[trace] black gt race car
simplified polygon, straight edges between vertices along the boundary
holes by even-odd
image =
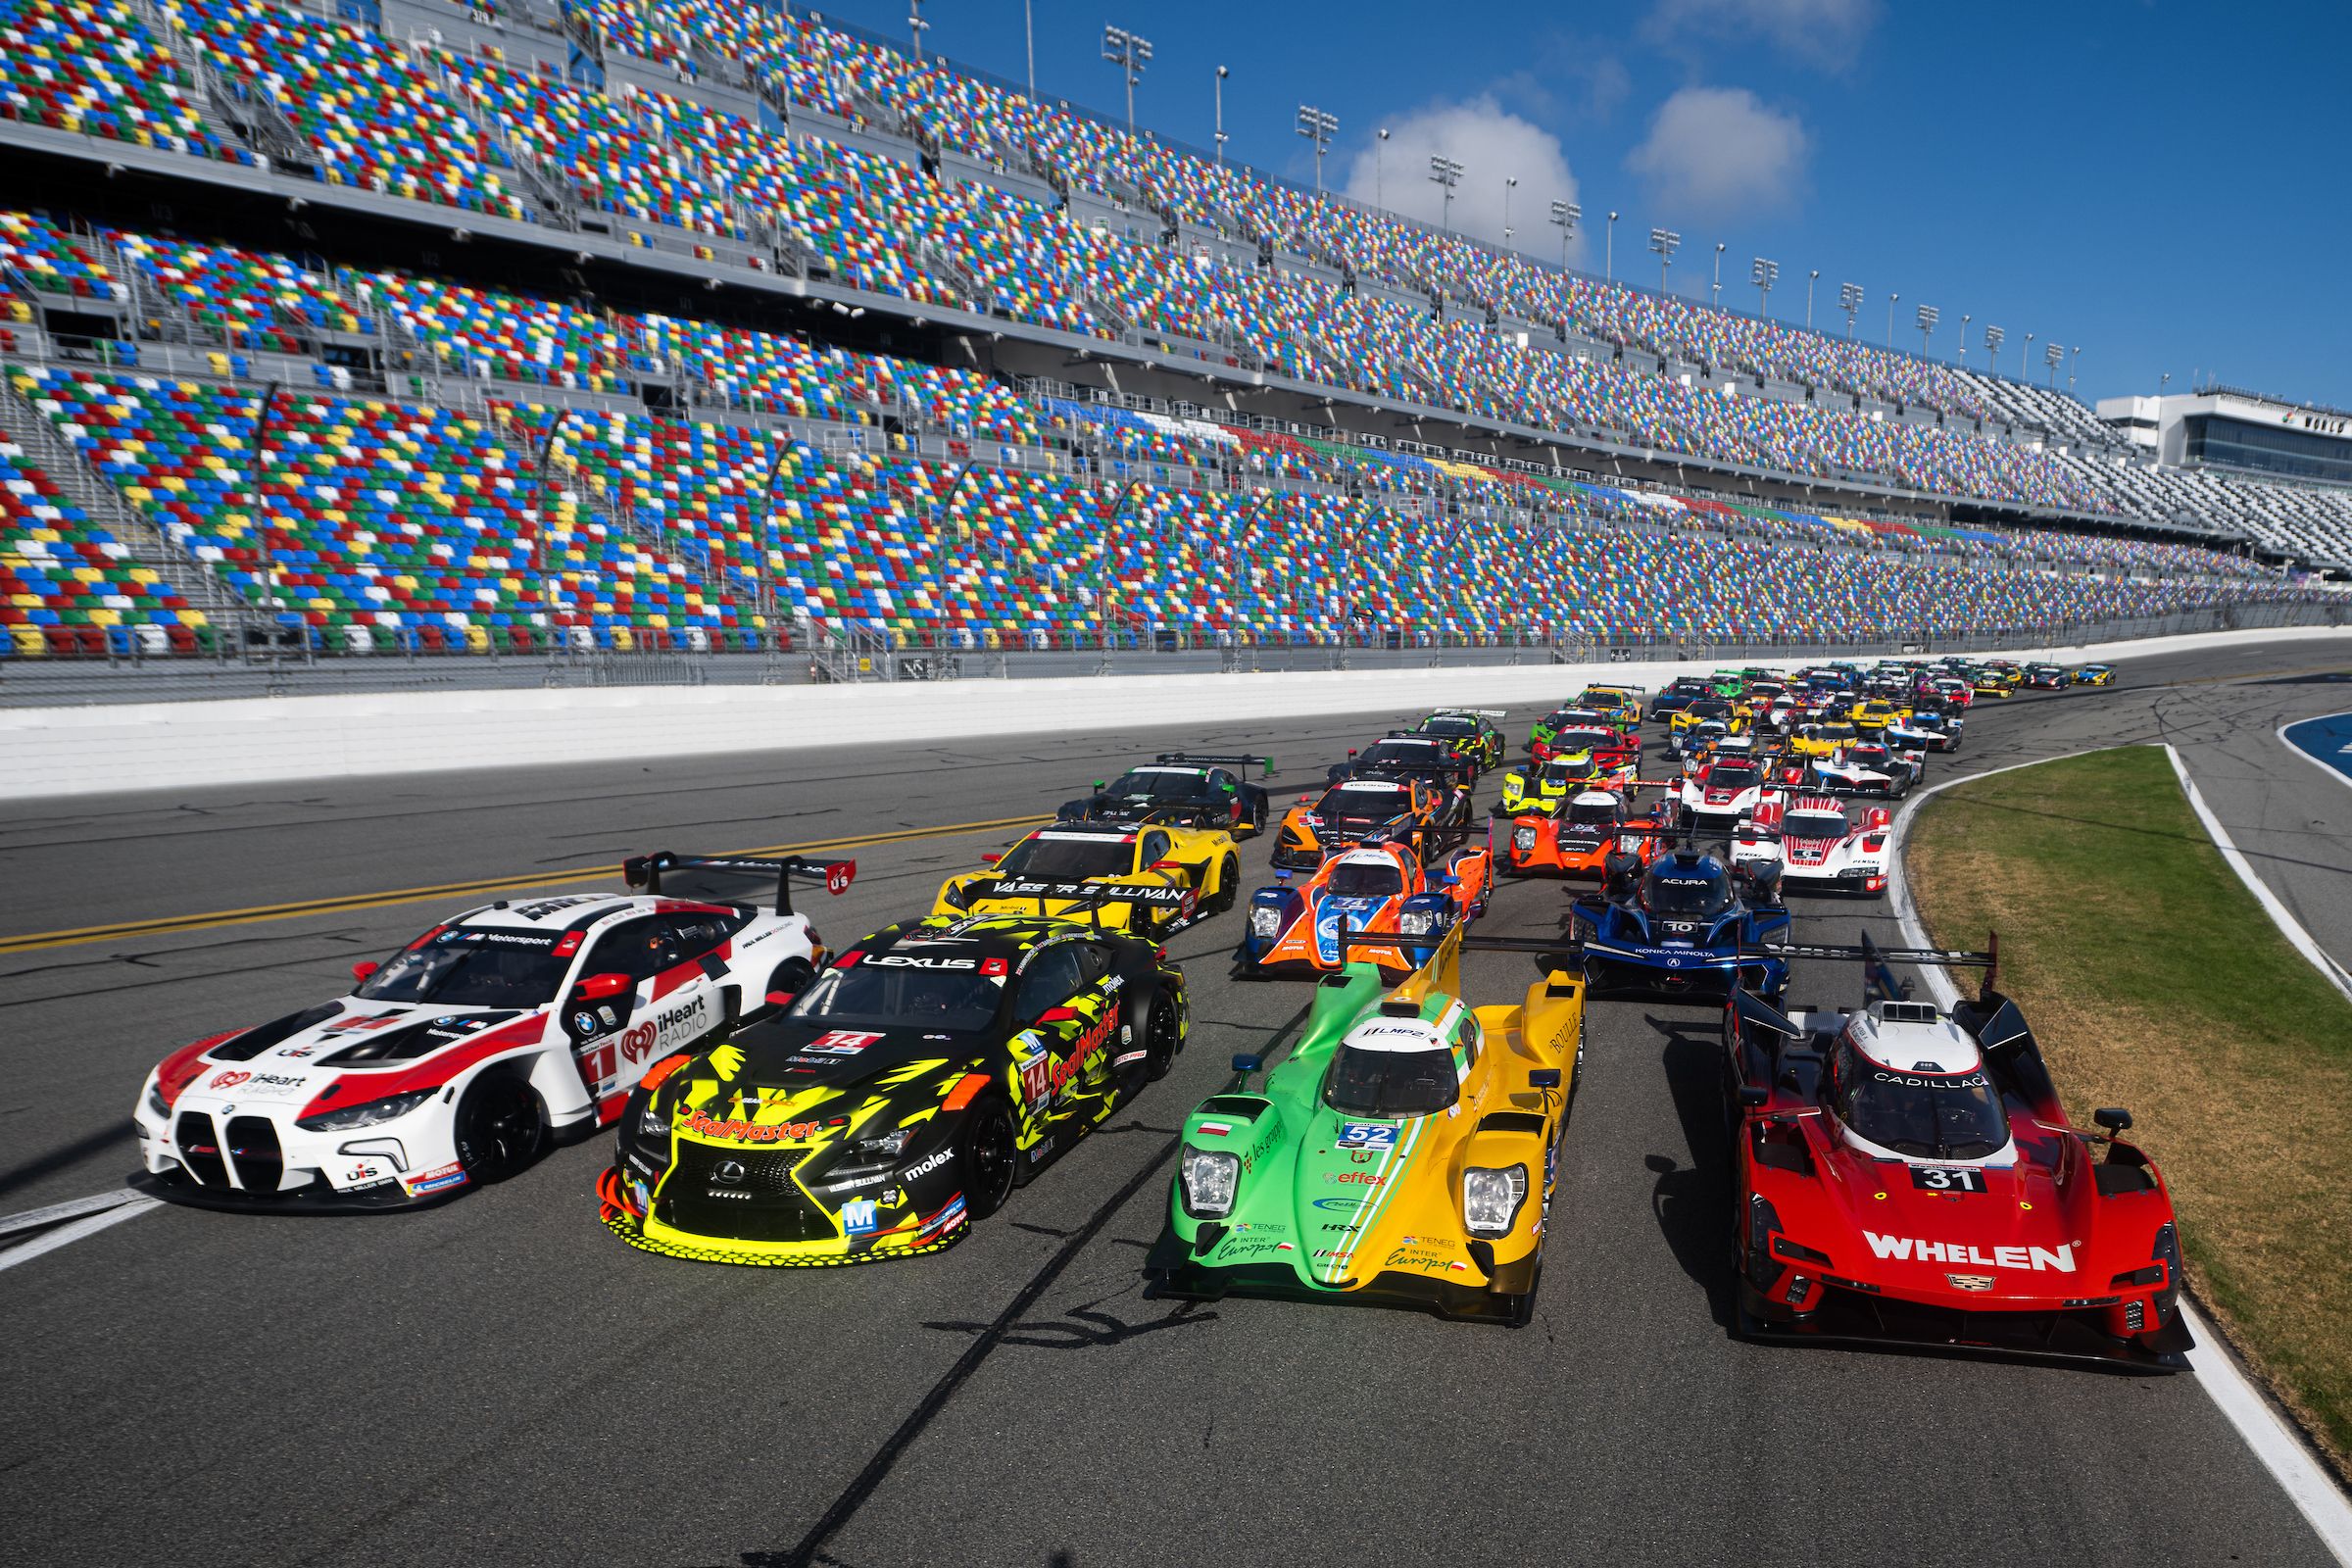
[[[1451,741],[1397,729],[1361,751],[1351,749],[1347,761],[1327,768],[1327,780],[1334,785],[1351,777],[1420,779],[1449,800],[1442,817],[1449,826],[1467,822],[1471,815],[1471,790],[1480,770],[1476,763],[1459,753]]]
[[[1098,821],[1133,826],[1147,819],[1182,826],[1222,828],[1241,839],[1264,832],[1269,820],[1269,797],[1264,787],[1248,783],[1248,769],[1255,765],[1269,778],[1275,766],[1271,757],[1158,754],[1152,764],[1134,766],[1113,781],[1096,780],[1090,798],[1066,803],[1057,814],[1064,821]]]
[[[1503,715],[1500,710],[1445,709],[1434,711],[1416,727],[1416,733],[1449,742],[1482,771],[1501,764],[1508,753],[1508,743],[1493,720]]]
[[[1054,1156],[1069,1149],[1171,1066],[1190,1031],[1184,977],[1152,943],[1066,919],[940,916],[887,927],[843,954],[804,991],[722,1045],[656,1061],[619,1116],[615,1164],[598,1182],[601,1219],[632,1246],[689,1260],[778,1266],[835,1265],[917,1254],[951,1247]]]

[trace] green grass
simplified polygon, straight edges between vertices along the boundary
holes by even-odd
[[[2342,1471],[2352,1450],[2352,1187],[2341,1174],[2352,1167],[2352,1007],[2292,949],[2202,831],[2162,750],[2135,746],[2036,765],[1950,789],[1923,806],[1905,863],[1924,920],[1938,944],[1975,947],[1990,928],[2000,933],[2001,986],[2028,1013],[2071,1113],[2084,1122],[2093,1104],[2126,1104],[2138,1117],[2133,1136],[2162,1167],[2180,1211],[2192,1287],[2248,1359],[2306,1423]]]

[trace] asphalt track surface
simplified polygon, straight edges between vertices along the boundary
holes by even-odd
[[[1735,1342],[1712,1008],[1594,1004],[1535,1324],[1519,1332],[1387,1309],[1238,1299],[1197,1306],[1149,1298],[1138,1265],[1162,1225],[1181,1117],[1227,1077],[1227,1058],[1295,1028],[1307,988],[1227,980],[1237,914],[1180,936],[1196,1028],[1177,1070],[945,1255],[864,1268],[774,1272],[692,1265],[628,1250],[597,1224],[592,1191],[609,1140],[567,1147],[516,1179],[423,1213],[323,1221],[156,1208],[0,1271],[10,1348],[0,1372],[0,1555],[23,1562],[257,1564],[1072,1564],[1477,1559],[1651,1563],[2328,1562],[2323,1547],[2190,1376],[2139,1380],[2044,1366]],[[273,1016],[348,988],[348,968],[475,899],[449,896],[8,950],[8,937],[467,881],[594,873],[631,853],[818,843],[1032,815],[1162,745],[1272,753],[1293,795],[1378,722],[1336,718],[1219,730],[834,751],[85,799],[0,816],[0,1217],[116,1188],[135,1158],[126,1117],[146,1067],[185,1038]],[[2171,739],[2256,864],[2338,956],[2352,956],[2352,795],[2275,741],[2276,724],[2352,705],[2324,675],[2352,667],[2352,640],[2130,661],[2116,689],[1980,706],[1966,750],[1931,777],[2106,745]],[[835,943],[927,906],[939,879],[1012,835],[1002,827],[860,845],[856,888],[812,912]],[[1563,908],[1559,883],[1506,886],[1481,930],[1545,933]],[[1800,901],[1799,938],[1893,937],[1878,906]],[[1472,955],[1473,997],[1515,998],[1529,976],[1524,957]],[[1797,1002],[1846,998],[1854,976],[1800,965]],[[2155,1155],[2193,1128],[2146,1127]]]

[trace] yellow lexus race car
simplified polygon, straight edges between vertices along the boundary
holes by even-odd
[[[1850,711],[1850,721],[1856,730],[1866,734],[1879,734],[1900,719],[1909,716],[1910,710],[1883,698],[1867,698],[1855,704]]]
[[[1788,739],[1784,748],[1785,755],[1792,759],[1828,758],[1862,738],[1856,725],[1848,722],[1835,721],[1800,726]]]
[[[1602,712],[1612,720],[1631,726],[1639,725],[1642,715],[1642,691],[1635,687],[1600,684],[1587,686],[1579,697],[1575,706]]]
[[[1238,844],[1226,830],[1149,822],[1133,825],[1064,820],[1031,833],[1001,854],[983,858],[994,869],[956,874],[944,882],[932,911],[936,915],[1023,914],[1071,918],[1143,937],[1161,938],[1231,906],[1239,893]]]
[[[1579,973],[1558,968],[1534,982],[1518,1004],[1473,1006],[1461,997],[1461,927],[1389,996],[1383,997],[1377,965],[1357,958],[1318,987],[1304,1033],[1257,1090],[1260,1057],[1236,1056],[1234,1081],[1186,1119],[1165,1234],[1146,1262],[1168,1295],[1211,1299],[1230,1292],[1398,1301],[1431,1306],[1444,1315],[1526,1323],[1533,1314],[1559,1144],[1581,1053],[1585,988]],[[1471,939],[1469,946],[1535,951],[1542,942]]]

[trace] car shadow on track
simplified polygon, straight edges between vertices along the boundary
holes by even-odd
[[[1713,1318],[1728,1334],[1736,1322],[1736,1288],[1732,1269],[1731,1170],[1723,1094],[1719,1026],[1714,1021],[1661,1017],[1645,1012],[1643,1021],[1664,1039],[1662,1061],[1689,1156],[1688,1165],[1663,1152],[1645,1155],[1645,1167],[1655,1175],[1650,1205],[1659,1229],[1686,1274],[1705,1291]]]

